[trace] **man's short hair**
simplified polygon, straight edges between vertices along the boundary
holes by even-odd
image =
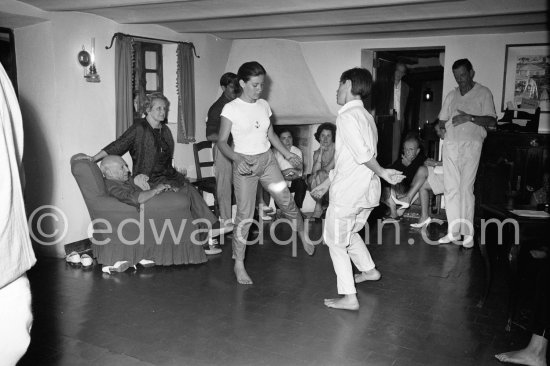
[[[352,84],[351,92],[353,95],[357,95],[364,99],[370,94],[371,89],[373,80],[370,72],[364,68],[360,68],[356,67],[346,71],[341,75],[340,82],[345,82],[346,80],[350,80]]]
[[[222,75],[220,79],[220,86],[225,87],[230,84],[237,85],[238,85],[238,78],[236,74],[231,72],[227,72]]]
[[[473,68],[472,64],[471,63],[468,59],[464,58],[466,59],[460,59],[455,61],[452,66],[452,70],[455,70],[463,66],[465,67],[468,72],[472,70]]]
[[[406,136],[403,142],[403,146],[408,142],[416,142],[417,146],[420,147],[420,141],[417,136],[413,134],[410,134]]]

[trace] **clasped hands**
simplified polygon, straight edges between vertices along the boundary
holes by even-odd
[[[456,111],[459,113],[452,118],[452,122],[453,126],[457,126],[467,122],[472,122],[472,115],[468,114],[463,111],[459,109]]]

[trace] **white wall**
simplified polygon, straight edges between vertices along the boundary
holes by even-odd
[[[424,47],[445,47],[445,70],[443,86],[443,94],[445,95],[456,86],[451,69],[452,63],[456,60],[462,58],[468,58],[472,63],[476,72],[475,80],[488,87],[493,93],[497,113],[501,116],[501,103],[503,84],[505,49],[507,44],[544,43],[549,43],[550,38],[548,32],[534,32],[530,33],[499,34],[491,35],[473,35],[413,38],[339,41],[321,42],[305,42],[301,44],[303,53],[317,84],[333,113],[337,111],[339,107],[336,103],[336,91],[341,73],[347,69],[361,65],[361,49],[378,49]],[[549,114],[541,114],[541,126],[546,126],[550,132]]]
[[[26,146],[24,159],[27,176],[26,199],[28,215],[43,205],[52,205],[58,208],[65,214],[66,220],[59,214],[60,222],[47,216],[42,223],[42,229],[52,236],[47,242],[58,241],[56,245],[39,245],[35,247],[39,254],[64,256],[64,245],[87,238],[87,227],[90,221],[81,195],[70,171],[69,159],[72,155],[81,152],[93,155],[115,138],[114,48],[105,50],[115,32],[122,32],[146,36],[193,42],[201,58],[195,60],[197,140],[203,140],[205,135],[205,118],[208,107],[218,97],[219,77],[223,72],[231,43],[206,35],[195,35],[185,36],[157,26],[133,25],[124,26],[94,15],[79,13],[57,13],[39,12],[48,22],[15,30],[15,36],[19,92],[26,136]],[[95,37],[97,66],[101,79],[101,83],[87,83],[83,77],[83,72],[75,57],[84,43],[89,50],[91,37]],[[177,144],[175,160],[181,166],[193,165],[192,147],[188,145]],[[2,11],[9,11],[10,2],[2,6]],[[31,10],[27,15],[37,15]],[[12,10],[20,13],[19,8]]]

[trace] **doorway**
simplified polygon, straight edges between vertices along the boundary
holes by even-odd
[[[433,47],[429,48],[417,48],[362,50],[362,66],[370,70],[373,76],[374,82],[372,92],[372,98],[368,99],[367,108],[375,117],[379,131],[379,155],[384,164],[389,164],[395,159],[396,151],[400,151],[401,142],[409,134],[416,134],[421,135],[426,125],[437,120],[442,101],[445,49],[444,47]],[[393,88],[394,73],[397,63],[405,64],[408,70],[402,81],[409,85],[409,92],[403,115],[403,130],[400,141],[395,141],[395,120],[393,106],[394,86]]]
[[[16,94],[18,93],[17,82],[16,60],[15,55],[14,37],[12,29],[4,28],[0,27],[0,61],[12,83],[15,90]]]

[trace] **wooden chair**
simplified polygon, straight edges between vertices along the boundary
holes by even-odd
[[[203,177],[202,168],[211,168],[213,174],[215,168],[214,164],[213,147],[213,141],[203,141],[193,144],[194,157],[197,177],[196,180],[190,179],[191,182],[201,193],[206,192],[212,194],[214,198],[214,204],[209,207],[218,218],[219,216],[219,210],[216,189],[216,180],[215,175]],[[201,152],[204,150],[210,150],[207,152]],[[206,154],[209,158],[204,158]],[[201,161],[201,155],[203,159]]]

